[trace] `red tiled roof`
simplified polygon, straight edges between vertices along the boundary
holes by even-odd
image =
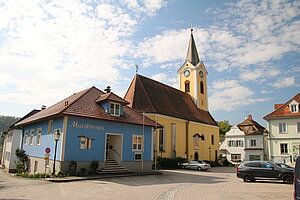
[[[218,126],[216,122],[209,112],[204,110],[198,109],[189,94],[187,94],[179,90],[146,77],[137,74],[134,78],[125,95],[124,99],[130,102],[129,106],[132,107],[140,112],[155,113],[169,116],[187,120],[197,122],[203,123],[215,126]]]
[[[130,103],[126,101],[112,92],[110,92],[108,93],[103,94],[95,101],[97,102],[106,101],[110,100],[108,101],[117,102],[123,104],[128,104]]]
[[[285,103],[281,104],[281,106],[275,106],[277,107],[274,111],[267,115],[263,117],[266,120],[271,119],[269,118],[283,117],[300,116],[300,112],[296,113],[291,113],[290,108],[289,109],[288,104],[293,100],[294,100],[300,103],[300,93],[298,93],[298,94]],[[277,105],[279,104],[274,104]]]
[[[24,125],[27,124],[44,119],[45,118],[61,114],[75,116],[91,118],[102,120],[114,121],[127,123],[138,124],[143,125],[143,115],[128,106],[124,106],[124,116],[118,117],[109,115],[96,101],[99,97],[105,93],[95,87],[91,87],[91,88],[84,90],[80,92],[76,93],[52,106],[39,112],[34,115],[23,120],[17,123],[16,126]],[[144,119],[144,124],[147,126],[160,126],[158,123],[158,125],[152,120],[146,117]]]
[[[265,128],[258,123],[252,119],[252,115],[251,117],[249,117],[241,123],[240,123],[237,125],[239,129],[243,131],[245,134],[246,135],[263,135],[266,130]]]

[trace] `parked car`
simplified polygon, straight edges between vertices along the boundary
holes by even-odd
[[[300,200],[300,156],[298,156],[296,160],[295,170],[294,181],[294,199],[296,200]]]
[[[181,163],[179,164],[182,169],[194,169],[200,171],[204,170],[205,171],[209,169],[210,168],[211,168],[210,164],[206,163],[202,161],[190,161],[186,163]]]
[[[293,182],[294,174],[294,170],[290,168],[282,168],[275,164],[271,162],[267,161],[244,161],[238,166],[237,171],[237,176],[238,178],[242,178],[245,182],[249,182],[254,181],[257,179],[272,179],[283,180],[284,183],[292,184]]]
[[[282,168],[289,168],[294,169],[294,168],[284,163],[274,163],[277,165]]]

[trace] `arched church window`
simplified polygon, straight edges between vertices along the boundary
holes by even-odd
[[[202,80],[200,83],[200,90],[201,94],[204,94],[204,84]]]
[[[190,83],[187,79],[187,81],[185,81],[185,92],[190,92]]]

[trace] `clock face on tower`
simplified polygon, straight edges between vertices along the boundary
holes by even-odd
[[[187,68],[184,72],[184,76],[187,77],[190,75],[190,70],[188,69]]]

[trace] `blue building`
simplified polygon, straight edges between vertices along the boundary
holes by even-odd
[[[153,146],[153,129],[158,126],[155,122],[131,108],[127,106],[128,102],[108,90],[106,94],[95,87],[78,92],[50,107],[42,110],[34,115],[23,120],[17,123],[16,127],[22,128],[23,132],[22,145],[30,159],[29,170],[30,173],[44,173],[53,171],[55,148],[56,152],[55,171],[71,172],[72,171],[78,173],[82,167],[88,171],[92,161],[96,161],[100,164],[98,169],[103,171],[108,170],[108,165],[123,166],[118,168],[123,170],[128,169],[135,172],[152,170]],[[57,144],[56,149],[54,137],[57,132],[61,134]]]

